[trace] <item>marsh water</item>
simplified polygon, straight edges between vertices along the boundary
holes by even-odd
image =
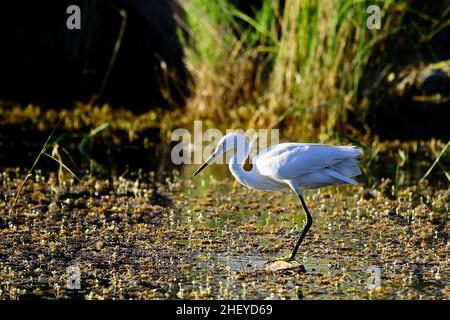
[[[362,185],[337,187],[305,191],[306,201],[313,215],[314,223],[297,256],[301,267],[276,271],[266,270],[266,262],[288,255],[293,247],[304,224],[304,215],[295,198],[289,191],[275,193],[250,190],[235,182],[225,166],[215,165],[193,180],[194,165],[175,167],[155,158],[148,169],[121,168],[122,174],[92,174],[85,172],[78,181],[50,166],[44,171],[37,169],[24,185],[15,207],[11,210],[12,200],[27,173],[24,169],[6,167],[2,173],[0,185],[2,214],[0,220],[0,298],[8,299],[45,298],[112,299],[325,299],[410,298],[423,299],[450,298],[450,283],[448,227],[450,191],[445,185],[430,185],[425,182],[417,185],[397,187],[387,180],[370,189],[362,176]]]

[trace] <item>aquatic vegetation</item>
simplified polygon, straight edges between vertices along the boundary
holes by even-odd
[[[210,187],[195,186],[190,179],[191,172],[176,174],[172,178],[144,173],[104,179],[87,176],[59,187],[56,174],[43,175],[39,170],[26,183],[16,206],[18,215],[9,217],[6,211],[23,175],[20,170],[5,170],[1,176],[0,186],[2,193],[0,223],[0,295],[1,299],[79,297],[89,299],[114,298],[154,299],[267,298],[284,299],[361,298],[433,299],[450,297],[448,222],[449,217],[450,189],[436,189],[425,184],[398,189],[395,198],[376,188],[355,187],[331,188],[304,193],[316,222],[315,227],[305,240],[307,247],[298,253],[306,272],[299,269],[277,272],[264,270],[265,261],[286,254],[295,242],[303,222],[294,197],[288,193],[273,194],[249,190],[231,182],[228,178],[214,182]],[[82,289],[67,289],[67,266],[79,265]],[[381,269],[380,287],[368,287],[370,265]]]

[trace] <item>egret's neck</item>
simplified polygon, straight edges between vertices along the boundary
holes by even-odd
[[[253,170],[249,171],[244,170],[243,166],[248,157],[250,153],[250,146],[248,142],[245,137],[239,136],[237,143],[236,152],[232,157],[229,163],[229,168],[233,176],[242,184],[249,187],[252,187]]]

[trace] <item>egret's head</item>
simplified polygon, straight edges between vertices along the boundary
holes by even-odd
[[[232,149],[238,148],[242,143],[245,149],[245,145],[246,147],[245,141],[245,137],[237,133],[230,133],[221,138],[214,151],[211,155],[199,168],[194,174],[195,177],[199,173],[209,164],[224,153]]]

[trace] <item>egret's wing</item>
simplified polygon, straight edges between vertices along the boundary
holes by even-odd
[[[325,173],[337,179],[353,185],[357,185],[357,182],[354,180],[342,174],[335,170],[327,169],[322,169],[326,172]]]
[[[268,176],[286,180],[291,179],[329,167],[345,159],[358,157],[363,151],[353,147],[330,146],[317,144],[285,143],[274,146],[263,151],[258,156],[254,158],[254,162],[261,174]]]

